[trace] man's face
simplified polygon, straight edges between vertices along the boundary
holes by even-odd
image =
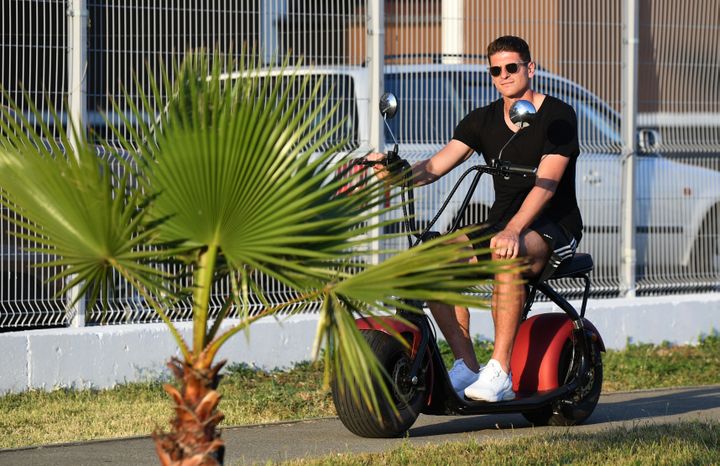
[[[500,71],[498,76],[492,76],[493,84],[503,97],[514,98],[520,98],[530,87],[530,79],[534,74],[534,62],[524,63],[519,53],[515,52],[502,51],[494,54],[489,57],[490,66],[491,72],[494,67],[499,67]],[[513,68],[516,68],[516,72],[512,73]],[[507,69],[510,64],[510,70]]]

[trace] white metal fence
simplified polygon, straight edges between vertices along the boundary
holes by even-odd
[[[505,34],[521,35],[528,41],[541,71],[534,82],[537,89],[569,101],[578,112],[582,153],[577,172],[577,188],[586,227],[581,249],[595,256],[594,295],[613,296],[626,292],[620,273],[623,264],[622,174],[628,141],[623,139],[624,109],[632,102],[638,130],[635,162],[635,291],[638,295],[714,290],[720,286],[718,240],[720,228],[720,66],[716,51],[720,38],[720,2],[656,0],[538,0],[339,0],[186,0],[175,2],[73,0],[65,1],[2,0],[0,4],[0,82],[11,99],[21,100],[22,89],[40,109],[52,108],[66,119],[69,109],[64,100],[81,92],[89,131],[109,138],[101,117],[114,98],[122,108],[128,107],[120,85],[126,86],[130,99],[137,99],[139,89],[148,90],[147,68],[158,75],[160,63],[170,64],[190,50],[199,48],[233,55],[250,54],[265,62],[302,59],[310,72],[331,75],[344,115],[350,116],[348,149],[361,152],[381,143],[371,128],[377,123],[374,82],[399,95],[402,110],[393,124],[401,145],[401,155],[411,159],[426,157],[449,139],[455,125],[467,111],[498,97],[486,75],[485,47],[493,38]],[[64,308],[67,299],[54,297],[58,284],[46,283],[51,271],[31,267],[40,259],[24,251],[28,245],[13,235],[15,228],[3,217],[0,241],[0,328],[65,325],[72,319]],[[88,323],[148,322],[156,318],[120,281],[105,318],[95,309],[88,310]],[[634,20],[638,26],[636,89],[623,89],[622,71],[633,64],[624,60],[623,35]],[[460,171],[418,192],[419,214],[427,218],[447,192]],[[81,76],[67,77],[74,61],[69,33],[78,18],[87,20],[85,56]],[[492,200],[489,184],[481,184],[466,220],[479,220]],[[268,280],[265,285],[271,298],[282,299],[285,289]],[[189,319],[190,308],[178,308],[172,313],[175,319]],[[455,214],[452,207],[438,228],[446,227]],[[637,19],[624,14],[636,2]],[[376,26],[375,17],[384,18],[383,27]]]

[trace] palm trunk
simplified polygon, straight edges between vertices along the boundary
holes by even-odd
[[[157,431],[153,434],[157,453],[163,466],[199,466],[222,465],[224,460],[224,443],[216,427],[225,416],[217,409],[221,396],[216,390],[220,379],[218,373],[226,361],[222,361],[213,367],[201,357],[197,359],[195,364],[183,362],[176,358],[172,358],[168,365],[181,385],[180,391],[168,384],[163,386],[173,399],[175,407],[175,416],[171,422],[172,429],[168,433]]]

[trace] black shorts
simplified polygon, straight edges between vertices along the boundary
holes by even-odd
[[[537,232],[546,242],[552,252],[545,268],[539,276],[543,280],[551,275],[555,271],[562,261],[573,257],[577,247],[578,241],[563,227],[541,215],[532,223],[528,229]],[[476,255],[479,260],[485,260],[490,259],[490,254],[485,250],[489,248],[490,238],[504,229],[507,223],[501,223],[492,225],[479,225],[480,228],[467,234],[471,240],[483,239],[479,242],[474,243],[476,249],[484,249]]]

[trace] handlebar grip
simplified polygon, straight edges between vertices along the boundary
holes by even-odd
[[[525,166],[519,165],[508,166],[508,170],[510,173],[514,173],[526,175],[535,175],[537,171],[536,167]]]
[[[516,175],[524,177],[535,176],[537,172],[537,168],[535,167],[520,165],[515,165],[507,161],[498,160],[494,160],[488,165],[487,172],[502,176],[507,178],[512,175]]]
[[[378,164],[385,165],[385,160],[371,161],[364,158],[358,158],[351,162],[357,165],[361,165],[366,167],[370,167],[374,165]]]
[[[406,168],[407,162],[398,155],[397,145],[393,150],[387,151],[385,158],[373,161],[362,158],[355,159],[352,163],[358,165],[369,167],[376,165],[382,165],[387,167],[392,174],[398,174]]]

